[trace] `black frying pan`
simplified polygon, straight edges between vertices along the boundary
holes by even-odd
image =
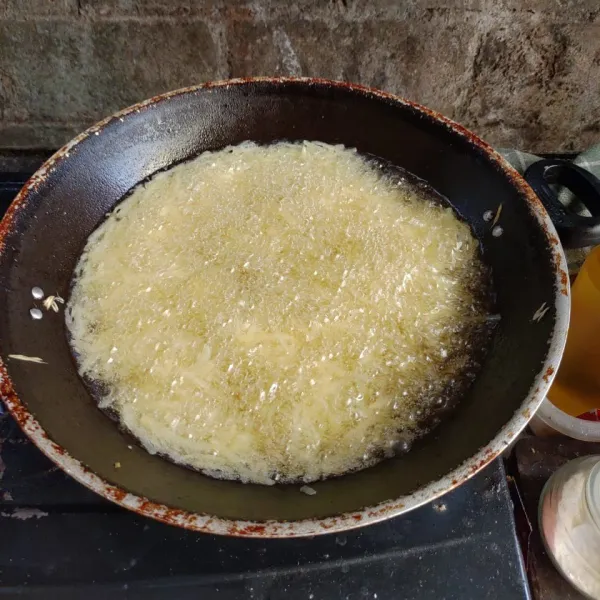
[[[568,325],[569,287],[563,252],[551,221],[539,200],[519,175],[485,144],[461,127],[428,110],[391,95],[346,84],[315,80],[256,79],[210,84],[157,97],[122,112],[93,127],[62,149],[35,174],[14,202],[0,226],[0,350],[3,399],[23,429],[52,460],[85,485],[108,498],[145,515],[198,530],[228,534],[276,536],[307,535],[353,527],[405,512],[453,488],[497,456],[524,426],[542,400],[560,360]],[[483,369],[452,416],[407,454],[363,471],[314,484],[315,496],[300,494],[297,486],[262,486],[215,480],[145,452],[99,410],[77,373],[67,340],[63,314],[46,313],[42,320],[31,319],[32,286],[67,297],[73,269],[87,238],[108,213],[134,186],[157,171],[206,151],[249,140],[265,144],[284,139],[341,143],[400,166],[429,183],[466,219],[481,243],[491,269],[501,318]],[[561,212],[545,178],[568,167],[551,165],[530,175],[560,225],[561,238],[574,244],[600,242],[598,217],[574,221]],[[501,207],[502,235],[495,237],[483,214]],[[13,354],[41,357],[48,364],[37,364],[9,358]]]

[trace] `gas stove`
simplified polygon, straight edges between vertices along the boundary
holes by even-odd
[[[93,494],[58,469],[31,444],[0,405],[0,597],[39,598],[119,598],[211,598],[288,599],[401,599],[425,598],[469,600],[501,597],[505,600],[530,598],[503,462],[499,458],[462,486],[435,502],[391,520],[343,534],[331,534],[308,539],[264,540],[219,537],[182,530],[129,513]],[[10,171],[0,172],[0,210],[2,214],[35,167],[35,160],[0,162]]]

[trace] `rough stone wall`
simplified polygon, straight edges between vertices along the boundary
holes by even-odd
[[[207,80],[250,75],[307,75],[354,81],[392,91],[432,107],[466,125],[497,146],[513,146],[532,151],[576,151],[600,141],[600,0],[75,0],[0,0],[0,148],[52,148],[60,145],[83,128],[118,109],[158,93]]]

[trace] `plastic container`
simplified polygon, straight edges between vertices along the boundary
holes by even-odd
[[[586,258],[573,285],[571,293],[571,315],[566,345],[560,366],[547,397],[554,405],[565,413],[575,417],[600,408],[600,246],[597,246]]]
[[[600,456],[587,456],[569,462],[553,474],[546,484],[542,492],[539,505],[539,524],[543,542],[547,551],[559,572],[580,592],[595,600],[600,600]]]
[[[569,415],[552,404],[549,399],[545,399],[540,407],[536,412],[530,423],[530,428],[535,435],[542,437],[561,434],[565,435],[574,439],[591,442],[600,442],[600,422],[596,421],[586,420]]]

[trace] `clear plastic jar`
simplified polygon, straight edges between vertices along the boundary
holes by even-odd
[[[542,491],[539,507],[539,522],[544,544],[556,567],[567,580],[582,593],[595,600],[600,600],[600,456],[587,456],[569,462],[552,475]]]

